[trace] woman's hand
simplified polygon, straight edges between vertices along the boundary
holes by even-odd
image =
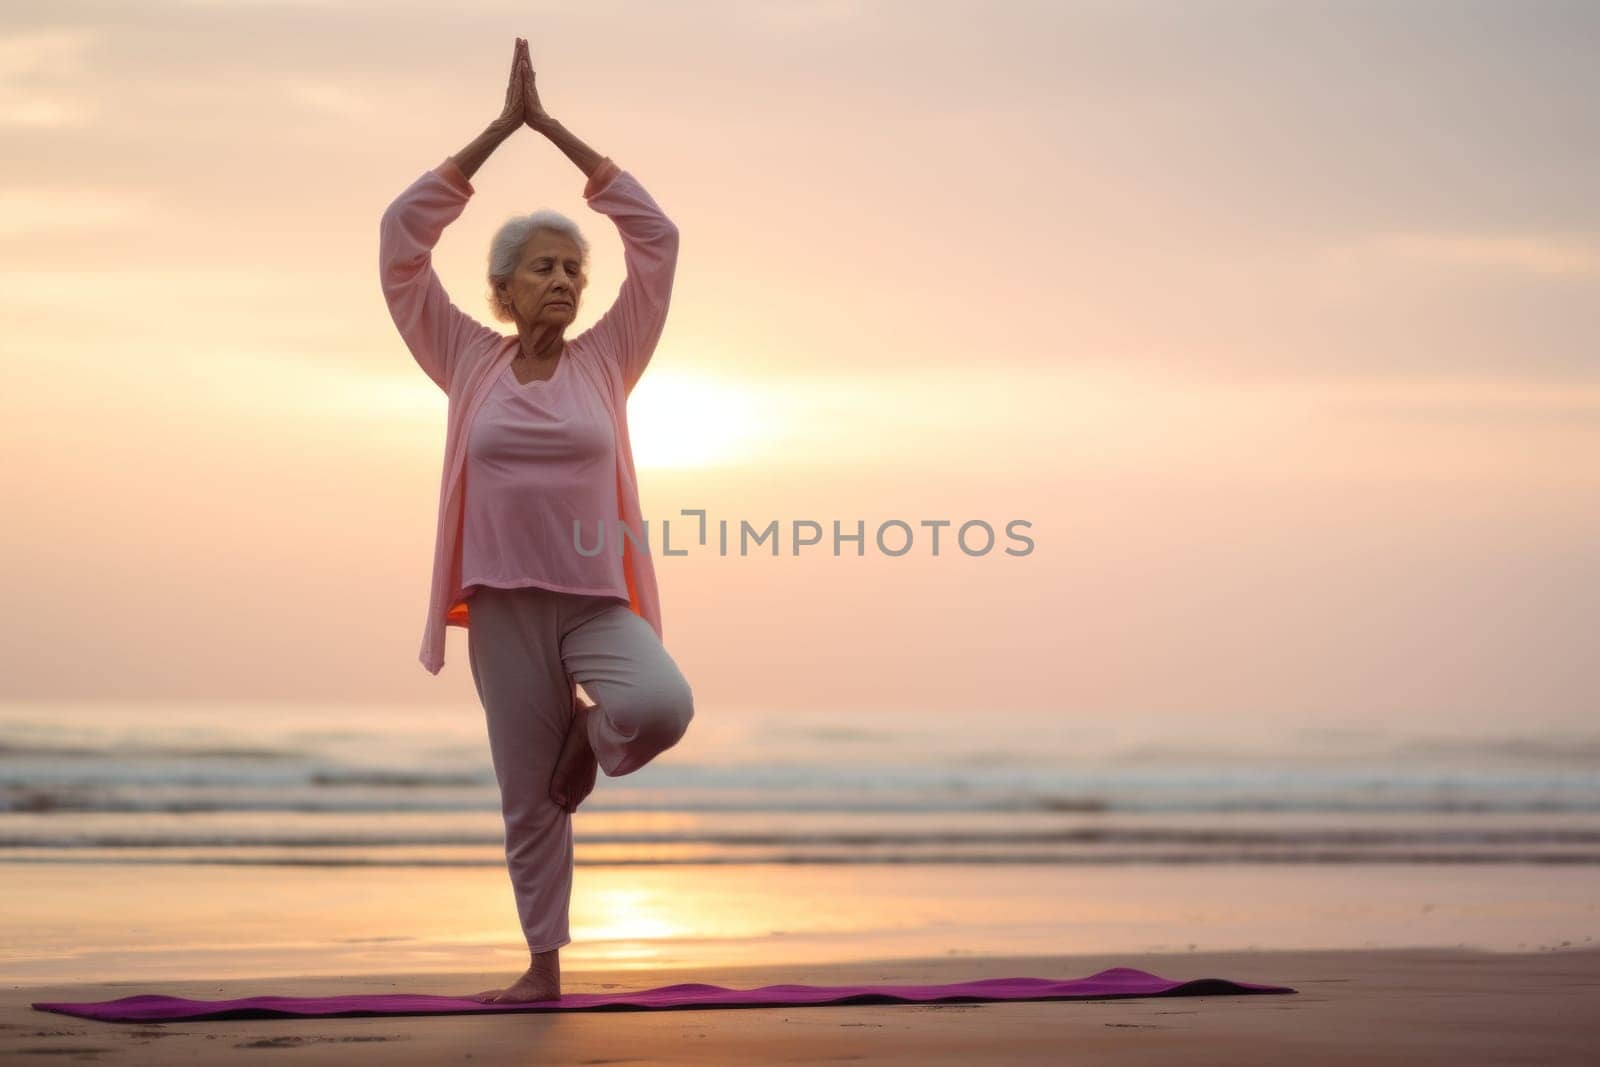
[[[531,60],[525,39],[520,44],[520,60],[522,67],[523,101],[523,121],[532,129],[542,132],[553,120],[543,107],[538,95],[536,84],[536,75],[532,67]]]
[[[531,64],[527,61],[526,44],[523,39],[517,38],[513,52],[513,60],[502,113],[491,123],[491,128],[504,134],[512,133],[524,123],[527,75],[531,70]]]

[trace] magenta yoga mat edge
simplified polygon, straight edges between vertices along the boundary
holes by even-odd
[[[775,985],[746,990],[693,983],[679,984],[630,993],[566,994],[557,1000],[514,1004],[485,1004],[467,998],[424,994],[359,994],[325,997],[258,996],[218,1001],[193,1000],[156,994],[142,994],[109,1001],[76,1003],[34,1002],[32,1008],[102,1021],[135,1022],[281,1018],[526,1013],[530,1012],[683,1010],[729,1008],[833,1006],[872,1004],[1103,999],[1146,997],[1296,993],[1294,988],[1213,978],[1176,981],[1130,968],[1111,968],[1082,979],[1058,980],[1025,977],[985,979],[937,985],[871,985],[837,986]]]

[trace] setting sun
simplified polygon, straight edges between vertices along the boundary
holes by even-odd
[[[642,468],[701,468],[749,462],[752,451],[768,441],[775,429],[756,390],[707,376],[652,368],[631,395],[628,408],[629,432],[637,464]]]

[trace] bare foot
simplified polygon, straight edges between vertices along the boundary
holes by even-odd
[[[588,738],[588,719],[597,712],[594,705],[579,704],[566,736],[553,773],[549,789],[551,799],[569,813],[575,812],[578,806],[592,791],[595,785],[597,772],[597,761]]]
[[[525,973],[510,986],[503,989],[488,990],[475,994],[470,998],[485,1003],[527,1003],[559,999],[561,995],[560,987],[559,964],[553,959],[541,961],[540,957],[535,957],[535,961]]]

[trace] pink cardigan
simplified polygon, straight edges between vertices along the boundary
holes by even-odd
[[[406,188],[385,211],[380,226],[380,275],[383,292],[396,327],[421,368],[447,395],[446,436],[430,599],[419,659],[429,672],[437,675],[444,663],[446,626],[469,627],[469,599],[462,598],[461,553],[467,430],[500,372],[517,353],[520,338],[488,328],[457,308],[449,299],[431,263],[431,252],[446,226],[460,216],[475,189],[450,157]],[[572,361],[563,371],[595,375],[615,430],[619,518],[636,536],[624,538],[623,567],[631,608],[663,636],[657,585],[640,503],[626,417],[626,400],[650,360],[666,321],[680,240],[677,229],[634,177],[606,158],[582,191],[589,207],[610,217],[621,233],[627,274],[616,300],[591,328],[568,340],[561,359]],[[570,359],[575,349],[597,358]]]

